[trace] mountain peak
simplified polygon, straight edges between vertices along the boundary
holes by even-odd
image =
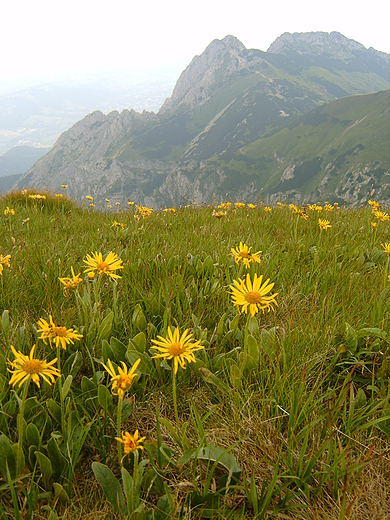
[[[322,54],[336,51],[339,56],[342,53],[350,53],[353,51],[366,49],[363,45],[351,39],[347,38],[338,32],[335,31],[330,33],[326,32],[284,33],[273,42],[267,51],[271,53],[285,53],[292,50],[302,54]]]
[[[188,108],[192,108],[208,99],[216,83],[216,74],[218,70],[218,81],[222,81],[245,65],[245,60],[242,53],[247,49],[237,38],[231,35],[227,35],[221,40],[216,39],[211,42],[200,56],[195,56],[189,65],[182,73],[179,78],[173,91],[172,96],[165,101],[159,112],[161,114],[169,110],[176,108],[180,105],[184,105]]]

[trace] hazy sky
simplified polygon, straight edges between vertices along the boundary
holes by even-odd
[[[302,0],[281,0],[273,2],[258,0],[235,1],[227,0],[200,0],[188,2],[184,0],[65,0],[10,0],[0,2],[0,81],[23,77],[86,72],[100,69],[142,67],[152,67],[173,63],[188,64],[194,55],[199,55],[212,40],[231,34],[239,38],[246,47],[266,50],[273,41],[284,32],[336,31],[369,47],[390,53],[390,2],[386,0],[373,0],[364,2],[360,0],[328,0],[321,2]]]

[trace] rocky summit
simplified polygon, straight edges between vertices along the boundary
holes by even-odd
[[[130,199],[149,206],[177,205],[188,199],[197,203],[232,198],[253,202],[259,199],[274,200],[315,201],[320,197],[357,204],[374,190],[382,199],[390,196],[389,108],[390,66],[389,55],[364,46],[337,33],[283,33],[266,52],[247,48],[233,35],[212,42],[201,55],[195,57],[180,76],[172,93],[157,113],[128,110],[107,114],[93,112],[60,136],[54,147],[19,180],[18,187],[47,188],[56,192],[61,184],[68,184],[71,197],[82,198],[87,193],[101,200],[107,197],[119,201]]]

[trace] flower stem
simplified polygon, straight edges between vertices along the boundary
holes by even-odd
[[[118,396],[117,416],[117,438],[121,438],[121,425],[122,405],[122,400]],[[123,447],[121,442],[118,442],[118,457],[121,468],[122,466],[122,451]]]
[[[22,394],[21,399],[21,403],[19,413],[17,419],[18,441],[18,450],[16,456],[16,471],[18,471],[21,464],[21,459],[20,455],[21,455],[23,449],[24,433],[24,416],[25,404],[29,383],[27,380],[24,385]]]
[[[65,423],[65,409],[62,384],[61,362],[61,348],[60,343],[57,347],[57,362],[58,370],[60,374],[58,379],[59,389],[60,398],[61,414],[61,430],[64,435]]]
[[[175,371],[173,371],[172,384],[172,388],[173,400],[175,416],[176,424],[177,428],[179,428],[179,422],[177,406],[176,386],[176,376]]]

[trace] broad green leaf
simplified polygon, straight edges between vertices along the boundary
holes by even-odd
[[[170,520],[172,517],[172,500],[168,495],[164,495],[158,500],[157,505],[155,509],[155,520]]]
[[[111,407],[113,403],[113,399],[111,394],[107,387],[103,385],[99,385],[98,388],[98,400],[99,404],[103,409],[106,414],[109,412],[109,408]]]
[[[0,437],[0,470],[6,480],[7,478],[7,464],[12,478],[15,478],[16,474],[16,461],[13,450],[12,451],[12,446],[8,438],[3,434]]]
[[[136,350],[141,353],[144,353],[146,348],[146,338],[144,332],[139,332],[135,337],[131,339],[131,343],[135,345]]]
[[[74,352],[76,353],[71,354],[67,360],[65,362],[62,367],[61,373],[63,374],[65,378],[69,375],[71,375],[74,379],[80,370],[82,365],[82,353],[79,351]]]
[[[66,474],[69,468],[69,463],[59,448],[56,441],[53,437],[48,440],[47,446],[47,450],[48,454],[52,467],[53,475],[55,480],[59,480],[61,476]]]
[[[126,355],[126,359],[132,366],[139,359],[141,360],[139,366],[138,364],[137,370],[141,373],[147,375],[153,375],[155,372],[155,368],[153,363],[151,359],[147,354],[143,354],[136,351],[130,346],[127,351]]]
[[[102,341],[103,340],[107,340],[111,332],[114,315],[114,311],[110,311],[100,324],[97,332],[96,345],[100,346]]]
[[[59,423],[61,423],[61,408],[56,402],[54,399],[48,399],[47,402],[48,409],[51,416]]]
[[[138,303],[135,307],[132,318],[132,323],[137,330],[144,331],[147,327],[147,322],[141,307]]]
[[[69,497],[62,485],[56,482],[54,483],[53,484],[54,494],[55,498],[58,498],[61,502],[65,503],[69,503],[70,501]]]
[[[26,429],[26,435],[27,441],[29,445],[34,445],[39,446],[40,442],[40,438],[38,429],[34,423],[29,423]]]
[[[35,453],[40,469],[44,485],[46,489],[48,489],[50,484],[50,481],[52,477],[52,465],[49,458],[47,457],[42,453],[38,451],[35,452]]]
[[[113,474],[111,470],[105,465],[101,463],[97,462],[92,462],[92,469],[98,482],[101,486],[108,500],[113,507],[116,513],[121,513],[125,511],[125,505],[124,498],[120,484]]]
[[[72,375],[68,375],[64,383],[63,384],[62,390],[63,394],[63,398],[65,399],[71,387],[72,382],[73,378]]]
[[[229,389],[228,385],[217,376],[208,369],[205,367],[201,367],[200,369],[199,367],[199,372],[207,383],[211,384],[215,386],[223,393],[228,393]]]
[[[120,341],[114,337],[110,337],[110,346],[113,357],[116,362],[124,361],[125,360],[125,356],[127,349],[126,345],[125,345]]]
[[[249,334],[247,338],[247,344],[248,354],[252,357],[256,364],[257,365],[259,361],[259,349],[257,340],[255,339],[253,335]]]
[[[134,484],[132,476],[130,476],[129,472],[123,467],[122,466],[121,472],[123,487],[124,494],[128,503],[129,502],[133,499],[132,498],[133,488]]]

